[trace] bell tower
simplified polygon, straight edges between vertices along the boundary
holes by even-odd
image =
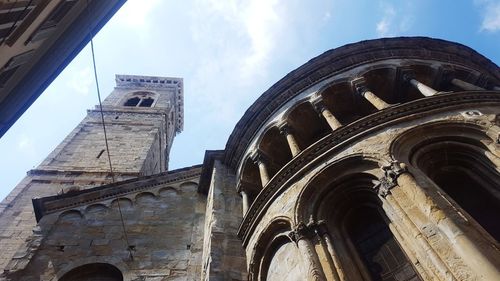
[[[104,122],[107,134],[108,146],[114,173],[118,175],[123,174],[149,175],[166,171],[168,167],[169,152],[175,135],[182,130],[183,122],[183,98],[182,79],[176,78],[123,75],[116,75],[116,88],[102,103]],[[97,105],[95,109],[89,110],[87,116],[75,129],[37,169],[88,172],[104,172],[109,171],[109,165],[100,110]]]
[[[108,158],[108,147],[115,180],[119,181],[168,171],[169,152],[175,135],[183,130],[183,80],[178,78],[126,75],[116,75],[116,87],[102,103],[102,114],[99,106],[87,111],[87,115],[80,123],[37,168],[29,171],[27,175],[0,204],[0,247],[3,251],[0,261],[0,273],[15,253],[17,249],[31,233],[36,222],[31,200],[37,197],[44,197],[69,192],[75,189],[85,189],[109,183],[112,179]],[[102,117],[104,117],[108,146],[106,147]]]

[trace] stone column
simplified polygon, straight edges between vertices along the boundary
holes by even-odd
[[[403,77],[403,79],[407,82],[408,82],[418,90],[425,96],[432,96],[439,93],[439,92],[428,86],[415,79],[411,74],[405,74]]]
[[[295,242],[298,248],[305,267],[308,280],[321,281],[327,281],[325,276],[320,262],[311,239],[313,232],[310,228],[305,225],[304,223],[300,222],[289,234],[290,239]]]
[[[326,245],[326,249],[332,260],[333,264],[332,273],[333,271],[333,277],[335,281],[339,280],[346,280],[345,275],[340,263],[340,261],[334,248],[332,240],[327,228],[325,221],[318,221],[315,226],[316,226],[316,233],[324,243]]]
[[[280,133],[285,136],[293,158],[294,157],[301,151],[301,150],[296,140],[294,135],[292,134],[292,130],[288,124],[285,123],[281,125],[280,124],[279,129]]]
[[[391,189],[398,187],[397,186],[397,180],[406,170],[404,166],[400,166],[398,162],[394,162],[389,166],[385,166],[381,168],[384,170],[385,175],[379,179],[378,183],[374,187],[383,202],[384,201],[389,204],[383,204],[383,207],[391,221],[396,221],[400,220],[413,238],[414,237],[418,247],[420,247],[428,256],[435,268],[437,277],[438,276],[443,280],[457,280],[443,261],[425,238],[421,232],[409,217],[405,210],[400,205],[398,201],[392,196]]]
[[[336,130],[338,128],[342,126],[342,125],[338,120],[325,105],[320,97],[319,99],[314,100],[311,102],[315,110],[325,119],[332,130]]]
[[[464,81],[456,78],[452,78],[450,81],[450,83],[465,90],[470,91],[476,91],[485,90],[485,89],[470,83]]]
[[[244,190],[242,189],[240,192],[240,193],[242,197],[242,208],[243,216],[244,218],[249,208],[249,202],[248,193]]]
[[[385,198],[396,211],[401,214],[401,218],[414,234],[421,238],[422,244],[427,244],[426,248],[430,246],[422,236],[420,230],[416,227],[397,201],[391,194],[390,189],[398,186],[408,197],[420,204],[416,204],[422,213],[427,215],[428,218],[438,227],[451,243],[455,252],[459,255],[470,268],[474,272],[479,276],[484,277],[484,280],[500,280],[500,269],[485,256],[482,250],[478,248],[478,244],[471,241],[453,221],[434,201],[423,188],[419,186],[414,177],[407,170],[403,163],[394,162],[389,166],[384,167],[386,175],[378,186],[379,195]],[[444,264],[431,247],[428,252],[431,259],[436,259],[436,265],[441,273],[446,273]]]
[[[357,78],[351,82],[355,90],[356,91],[367,100],[375,107],[379,110],[386,109],[384,108],[390,107],[390,105],[377,96],[372,92],[370,91],[366,85],[366,82],[364,78]]]
[[[265,187],[267,183],[268,183],[270,179],[266,165],[262,152],[255,152],[255,153],[252,157],[252,159],[257,166],[258,166],[262,187]]]

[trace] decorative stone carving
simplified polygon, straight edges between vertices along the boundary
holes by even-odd
[[[310,241],[314,234],[314,230],[303,222],[299,222],[292,231],[288,233],[289,238],[294,242],[295,242],[301,254],[301,256],[307,269],[308,280],[315,280],[320,281],[327,280],[322,269],[318,256],[316,252],[313,243]]]
[[[391,189],[397,185],[397,178],[403,173],[407,171],[405,164],[397,161],[393,161],[389,164],[381,167],[384,172],[384,176],[378,179],[378,181],[374,181],[374,188],[380,196],[385,197],[389,194]]]
[[[314,232],[311,228],[304,223],[303,222],[299,222],[294,229],[288,233],[288,237],[294,242],[297,243],[302,239],[309,239],[313,236]]]

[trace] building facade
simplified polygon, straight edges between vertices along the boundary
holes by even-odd
[[[202,165],[167,172],[168,154],[174,135],[182,129],[182,80],[156,77],[117,76],[117,87],[102,105],[114,171],[110,173],[99,110],[91,110],[86,118],[65,141],[3,201],[0,216],[0,244],[8,255],[2,259],[5,280],[382,280],[500,280],[500,72],[497,65],[466,46],[437,39],[413,37],[370,40],[344,46],[324,53],[290,73],[270,88],[248,109],[231,134],[224,150],[207,151]]]
[[[110,18],[125,2],[125,0],[94,1],[86,0],[0,0],[0,109],[0,138],[10,127],[38,97],[52,81],[80,51]]]

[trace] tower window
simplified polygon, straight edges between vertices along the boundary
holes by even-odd
[[[130,95],[129,96],[123,104],[124,106],[137,107],[152,107],[155,101],[156,96],[154,93],[148,92],[135,92]]]
[[[154,101],[155,100],[149,97],[148,98],[142,99],[141,103],[138,105],[141,107],[151,107],[152,103],[153,104]]]
[[[141,98],[135,97],[133,98],[131,98],[126,101],[124,105],[127,106],[134,106],[134,107],[138,105],[141,100],[139,99]]]

